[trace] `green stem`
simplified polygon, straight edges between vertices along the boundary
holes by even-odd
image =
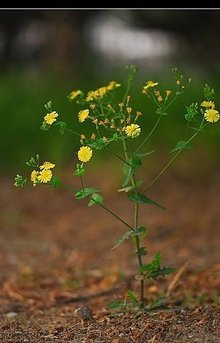
[[[119,155],[116,153],[112,151],[105,147],[106,152],[107,151],[122,161],[128,165],[128,166],[133,167],[132,165]]]
[[[146,189],[142,192],[145,193],[159,180],[159,179],[166,171],[169,167],[175,160],[180,154],[184,149],[179,149],[171,159],[160,172],[148,185]],[[199,133],[201,129],[207,125],[206,123],[203,127],[204,119],[204,117],[197,132],[190,137],[186,142],[186,144],[190,143]]]
[[[108,208],[102,204],[99,204],[100,208],[101,207],[106,211],[113,216],[119,221],[129,228],[129,229],[133,230],[133,227],[131,226],[117,215],[112,211]]]
[[[80,137],[82,136],[78,133],[68,128],[66,128],[66,130]]]
[[[149,133],[144,140],[140,145],[135,151],[135,153],[139,151],[141,149],[151,136],[157,127],[162,117],[163,116],[159,116],[156,122]]]

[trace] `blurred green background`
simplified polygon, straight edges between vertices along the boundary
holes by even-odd
[[[149,131],[155,120],[154,105],[140,93],[144,82],[152,79],[158,81],[164,90],[173,87],[172,67],[177,66],[186,77],[192,77],[192,83],[189,90],[181,96],[170,111],[170,116],[164,120],[153,139],[152,146],[161,145],[162,151],[169,150],[174,146],[176,141],[182,138],[184,121],[185,106],[196,101],[201,102],[204,83],[210,84],[216,90],[216,105],[220,106],[220,58],[219,30],[220,10],[202,10],[38,10],[0,10],[0,97],[1,125],[0,145],[1,172],[13,175],[25,168],[25,161],[38,152],[42,159],[58,162],[64,165],[72,162],[77,141],[68,134],[62,135],[55,129],[45,132],[39,129],[46,111],[43,104],[52,99],[55,110],[59,113],[60,119],[66,121],[85,133],[77,119],[78,107],[66,99],[72,89],[91,90],[106,84],[112,79],[124,84],[128,74],[125,65],[135,63],[138,67],[138,73],[132,89],[132,107],[143,112],[141,120],[143,130]],[[219,123],[207,128],[196,144],[197,152],[203,156],[203,161],[211,166],[219,164]],[[194,163],[198,163],[196,159],[194,154]]]

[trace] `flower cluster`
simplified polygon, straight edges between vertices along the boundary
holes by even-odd
[[[33,186],[35,186],[39,183],[47,183],[51,181],[53,175],[51,169],[53,169],[55,166],[55,164],[48,162],[44,162],[43,164],[39,166],[39,169],[41,170],[36,170],[34,169],[31,173],[31,181],[33,184]]]

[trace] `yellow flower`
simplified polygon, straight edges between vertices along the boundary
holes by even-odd
[[[213,123],[213,122],[217,122],[220,118],[219,112],[216,110],[212,108],[213,109],[206,109],[205,112],[204,117],[206,120],[207,121]]]
[[[167,97],[173,92],[171,90],[166,90],[166,95]]]
[[[42,169],[49,170],[55,167],[55,164],[48,162],[44,162],[40,167],[41,171]]]
[[[79,111],[78,115],[79,119],[79,123],[80,121],[81,123],[85,121],[86,117],[87,119],[89,115],[89,109],[87,109]]]
[[[38,181],[39,172],[35,170],[33,170],[31,174],[31,181],[33,182],[33,186],[37,186],[36,185]]]
[[[77,91],[72,91],[69,96],[70,101],[71,100],[75,100],[74,99],[84,93],[80,90],[75,90]]]
[[[142,88],[145,90],[149,89],[147,88],[152,88],[158,85],[158,82],[151,81],[147,81],[145,86]]]
[[[126,135],[132,138],[134,138],[138,137],[141,131],[141,129],[139,125],[137,124],[133,124],[129,125],[125,127],[125,131]]]
[[[45,183],[49,182],[52,178],[52,171],[48,169],[43,169],[39,174],[38,179],[40,182]]]
[[[55,111],[48,113],[44,118],[44,122],[49,125],[50,125],[54,122],[56,121],[56,117],[58,117],[58,115],[56,111]]]
[[[106,88],[108,91],[112,90],[121,86],[121,84],[116,82],[117,81],[110,81],[108,85],[107,84]]]
[[[215,109],[215,105],[213,101],[203,101],[200,106],[203,107],[207,108],[205,109],[210,108]]]
[[[79,149],[78,154],[78,159],[82,162],[87,162],[91,159],[92,155],[92,153],[93,153],[91,148],[87,146],[83,146]]]

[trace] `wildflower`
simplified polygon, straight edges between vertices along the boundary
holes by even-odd
[[[79,111],[78,115],[79,119],[79,123],[80,121],[81,123],[85,121],[86,117],[87,119],[89,115],[89,109],[87,109]]]
[[[107,88],[106,87],[102,87],[98,89],[97,92],[98,97],[102,98],[107,92]]]
[[[206,120],[207,121],[213,123],[213,122],[217,122],[220,118],[219,112],[216,110],[212,108],[213,109],[206,109],[205,112],[204,117]]]
[[[58,115],[56,111],[52,111],[54,112],[47,113],[45,117],[44,115],[44,122],[49,125],[54,124],[52,123],[56,121],[56,117],[58,117]]]
[[[84,93],[80,90],[75,90],[77,91],[72,91],[69,96],[69,99],[72,100],[73,100],[77,97],[83,94]]]
[[[107,84],[106,88],[108,91],[112,90],[121,86],[121,84],[116,82],[117,81],[110,81],[108,85]]]
[[[39,173],[38,178],[38,180],[43,183],[48,183],[52,178],[52,171],[48,169],[44,169]]]
[[[203,107],[207,108],[205,109],[210,108],[215,109],[215,105],[213,101],[203,101],[200,106]]]
[[[151,81],[147,81],[145,86],[142,88],[145,90],[149,89],[147,88],[152,88],[158,85],[158,82]]]
[[[78,159],[82,162],[87,162],[91,159],[92,155],[92,153],[93,153],[91,148],[87,146],[83,146],[79,149],[78,154]]]
[[[40,167],[41,171],[42,169],[49,170],[55,167],[55,164],[54,164],[50,162],[44,162]]]
[[[173,92],[171,90],[166,90],[166,95],[167,97]]]
[[[31,181],[33,182],[33,186],[37,186],[36,185],[39,180],[38,181],[39,172],[35,170],[33,170],[31,174]]]
[[[141,129],[139,125],[137,124],[132,124],[127,126],[126,125],[125,131],[126,135],[132,138],[134,138],[138,137],[141,131]]]

